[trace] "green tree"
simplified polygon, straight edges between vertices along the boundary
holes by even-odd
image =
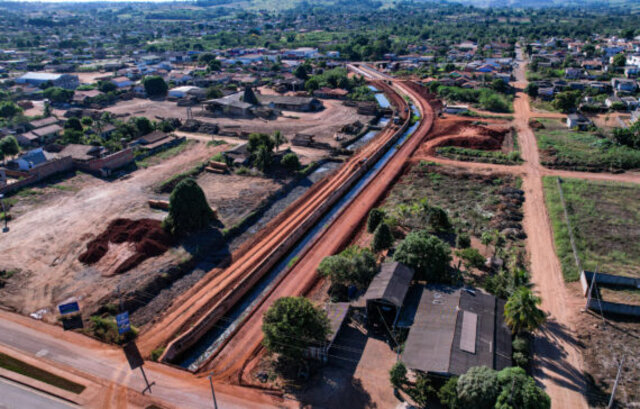
[[[175,187],[170,196],[169,207],[169,213],[163,223],[164,228],[173,235],[180,236],[195,231],[199,230],[209,225],[215,218],[215,213],[210,207],[203,191],[193,179],[189,178],[182,181]]]
[[[449,231],[451,228],[451,223],[449,219],[448,215],[446,211],[440,207],[436,206],[430,206],[428,209],[428,222],[435,231],[440,232]]]
[[[276,149],[276,151],[278,151],[280,146],[288,142],[287,141],[287,140],[281,132],[282,131],[276,130],[273,134],[272,138]]]
[[[509,367],[498,372],[497,377],[502,389],[496,400],[495,409],[549,409],[551,405],[551,401],[549,397],[543,390],[536,386],[534,379],[526,375],[524,369],[516,367]]]
[[[154,127],[152,123],[148,118],[144,117],[134,117],[129,120],[133,124],[137,131],[137,136],[143,136],[148,134],[153,131]]]
[[[223,93],[219,87],[215,86],[212,86],[206,89],[206,98],[209,99],[217,99],[223,97]]]
[[[623,53],[618,53],[620,54],[616,54],[613,58],[612,64],[616,67],[624,67],[626,64],[626,55]]]
[[[247,150],[251,153],[256,153],[261,146],[267,147],[265,148],[272,152],[275,146],[275,143],[272,137],[267,134],[261,133],[253,133],[249,135],[249,137],[247,146]]]
[[[284,155],[281,161],[281,165],[286,169],[293,172],[299,169],[301,165],[298,157],[295,153],[291,152]]]
[[[401,361],[397,361],[390,370],[390,381],[393,386],[398,389],[402,389],[407,382],[407,370],[405,365]]]
[[[465,232],[459,232],[456,236],[456,247],[460,249],[462,249],[470,247],[471,243],[471,239],[469,234]]]
[[[330,332],[328,319],[325,312],[315,307],[306,297],[284,297],[277,300],[267,311],[264,316],[262,328],[264,336],[263,344],[268,351],[279,354],[287,360],[294,362],[302,360],[305,352],[309,347],[323,344]]]
[[[255,167],[262,172],[265,172],[270,169],[273,163],[273,154],[266,146],[262,145],[258,149],[255,153],[253,162]]]
[[[505,305],[504,312],[505,320],[514,334],[520,334],[526,331],[534,331],[546,321],[546,314],[537,307],[541,303],[541,299],[533,294],[529,288],[523,286],[519,288],[510,296]]]
[[[373,233],[381,222],[382,222],[385,216],[384,209],[374,208],[369,213],[367,221],[367,230],[369,233]]]
[[[580,97],[580,91],[565,91],[563,92],[559,92],[555,97],[553,103],[554,108],[558,109],[564,113],[568,113],[574,110],[577,106],[578,101]]]
[[[538,95],[539,90],[539,86],[537,84],[533,83],[529,83],[525,88],[525,92],[532,98],[537,98],[539,94]]]
[[[393,246],[393,236],[390,227],[385,222],[381,222],[375,230],[371,246],[373,251],[378,253]]]
[[[9,135],[0,140],[0,151],[6,156],[11,156],[16,155],[20,152],[20,148],[16,138],[11,135]]]
[[[460,408],[458,399],[457,388],[458,377],[454,376],[449,378],[445,384],[441,386],[438,392],[437,396],[440,401],[446,408],[451,409],[456,409]]]
[[[416,231],[408,234],[402,242],[398,246],[394,255],[394,260],[411,267],[415,270],[417,278],[426,280],[432,282],[442,282],[447,283],[452,282],[454,277],[449,272],[449,265],[451,261],[451,251],[448,245],[440,239],[424,231]]]
[[[160,76],[146,76],[143,81],[143,85],[145,89],[146,94],[150,97],[154,97],[165,96],[168,90],[168,86],[164,79]]]
[[[464,374],[459,377],[457,384],[457,391],[460,408],[489,409],[493,409],[497,398],[500,392],[500,386],[496,371],[485,366],[471,368]]]
[[[104,93],[115,92],[117,89],[117,85],[110,81],[98,81],[98,90]]]
[[[84,117],[81,119],[81,123],[84,127],[85,126],[89,127],[93,125],[93,119],[89,117]]]
[[[44,97],[48,99],[53,102],[61,103],[65,103],[70,102],[73,97],[75,91],[66,89],[59,87],[50,87],[45,89],[43,93]]]
[[[6,119],[12,118],[18,114],[22,112],[22,110],[19,106],[14,103],[10,101],[7,101],[0,103],[0,118],[8,118]]]
[[[64,129],[67,129],[77,131],[82,131],[83,129],[82,123],[81,123],[79,119],[75,117],[71,117],[66,121],[64,125]]]
[[[78,144],[81,142],[83,134],[79,131],[75,129],[68,128],[64,130],[62,138],[63,143],[68,144]]]
[[[410,394],[416,403],[417,403],[422,407],[426,407],[430,399],[436,395],[436,390],[431,384],[430,379],[424,374],[418,373],[416,377],[415,383]]]
[[[330,278],[333,283],[343,285],[355,285],[359,288],[366,288],[371,280],[378,272],[375,256],[369,249],[352,246],[336,255],[325,257],[318,267],[318,272],[322,275]]]
[[[470,247],[459,250],[456,251],[456,254],[463,262],[467,271],[473,268],[480,268],[484,266],[485,259],[480,253],[477,249]]]
[[[212,72],[216,72],[221,70],[222,66],[222,64],[220,60],[214,59],[209,62],[207,67],[208,71]]]

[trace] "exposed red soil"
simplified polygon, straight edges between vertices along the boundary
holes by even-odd
[[[78,257],[79,261],[90,265],[98,262],[109,251],[109,243],[119,244],[127,242],[135,244],[135,253],[120,263],[112,273],[114,275],[122,274],[138,265],[148,258],[158,256],[166,252],[173,243],[173,238],[162,228],[161,221],[150,219],[143,219],[135,220],[120,218],[112,221],[105,231],[87,244],[87,250]]]
[[[500,150],[509,131],[503,126],[486,126],[473,124],[474,121],[463,119],[460,117],[447,117],[436,122],[429,141],[422,146],[419,151],[419,155],[426,155],[433,154],[438,147],[448,146],[452,146],[485,150]]]

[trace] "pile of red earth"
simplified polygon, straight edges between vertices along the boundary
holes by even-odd
[[[85,264],[93,264],[99,261],[108,251],[110,243],[118,244],[126,242],[135,244],[135,253],[120,264],[116,269],[114,274],[121,274],[138,265],[148,258],[158,256],[167,251],[173,244],[172,236],[163,229],[160,221],[151,219],[129,220],[131,219],[115,219],[109,225],[105,231],[87,244],[87,250],[79,256],[79,261]]]

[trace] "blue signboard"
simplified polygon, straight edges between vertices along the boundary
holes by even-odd
[[[79,312],[79,306],[77,302],[70,302],[72,303],[63,304],[59,305],[58,308],[61,315],[65,315],[74,313]]]
[[[123,313],[119,314],[116,316],[116,320],[119,334],[123,334],[129,332],[131,328],[130,327],[129,315],[128,311]]]

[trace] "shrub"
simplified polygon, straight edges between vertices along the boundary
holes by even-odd
[[[390,381],[392,385],[396,388],[400,389],[406,384],[407,380],[407,371],[406,367],[402,362],[398,361],[393,366],[390,371]]]
[[[374,233],[379,224],[384,220],[385,214],[384,210],[377,208],[373,208],[369,213],[367,221],[367,231],[370,233]]]
[[[389,227],[385,222],[381,222],[375,230],[374,235],[372,242],[372,250],[377,253],[383,250],[390,248],[393,244],[393,236]]]
[[[300,162],[298,157],[295,153],[291,152],[292,153],[288,153],[282,158],[281,163],[281,165],[286,169],[290,171],[295,171],[299,169],[300,167]]]
[[[470,247],[471,243],[471,239],[469,234],[465,232],[461,232],[457,234],[456,239],[456,247],[462,249]]]

